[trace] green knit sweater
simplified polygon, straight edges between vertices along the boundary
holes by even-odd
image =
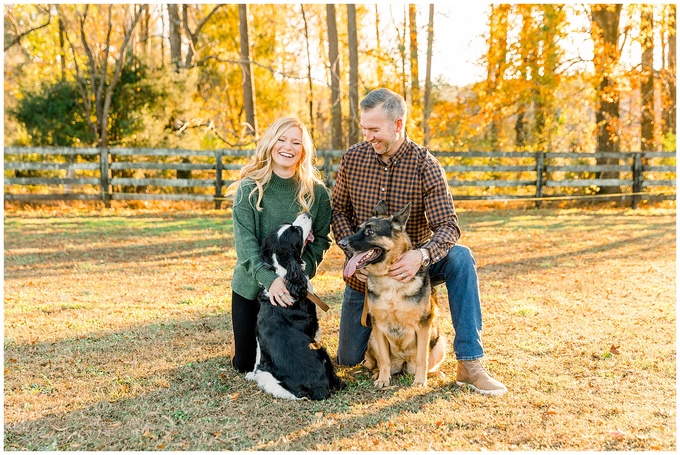
[[[264,267],[259,257],[259,247],[270,232],[281,224],[293,222],[302,209],[296,200],[299,184],[296,177],[284,179],[272,174],[271,180],[265,187],[261,203],[262,211],[256,210],[257,192],[248,197],[255,184],[251,179],[246,178],[240,184],[235,195],[233,209],[233,219],[235,246],[237,261],[232,280],[232,290],[246,299],[255,299],[263,286],[267,291],[277,276],[275,272]],[[314,190],[315,200],[310,212],[312,216],[314,240],[306,245],[302,258],[305,263],[305,272],[310,279],[315,275],[317,267],[321,262],[325,253],[331,245],[330,233],[331,208],[329,191],[323,184],[316,184]]]

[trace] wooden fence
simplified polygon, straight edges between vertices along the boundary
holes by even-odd
[[[103,201],[107,208],[112,200],[147,200],[212,201],[219,209],[227,186],[237,178],[239,169],[246,163],[253,151],[219,149],[211,151],[197,151],[177,149],[28,147],[5,147],[4,152],[4,199],[11,201],[86,200]],[[600,196],[598,189],[606,187],[614,188],[613,194],[602,195],[630,200],[633,208],[642,200],[676,199],[676,152],[600,152],[594,153],[546,152],[440,152],[432,152],[443,165],[454,200],[520,200],[534,201],[538,207],[543,200],[572,199]],[[318,166],[327,184],[332,187],[342,153],[336,150],[318,151]]]

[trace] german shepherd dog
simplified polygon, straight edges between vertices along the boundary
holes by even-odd
[[[413,279],[407,282],[402,282],[389,275],[389,269],[404,253],[412,249],[412,244],[404,229],[410,213],[410,203],[397,213],[388,216],[385,205],[382,201],[377,204],[373,216],[359,227],[356,233],[341,240],[339,245],[353,254],[345,267],[345,276],[352,276],[357,269],[365,268],[368,273],[366,285],[368,311],[371,317],[372,327],[365,356],[364,365],[372,372],[375,386],[379,388],[389,386],[391,375],[404,371],[415,375],[413,385],[426,387],[427,383],[427,373],[436,370],[443,360],[446,352],[446,340],[440,333],[436,323],[437,301],[432,291],[427,267],[421,267]]]
[[[260,256],[265,266],[272,269],[285,280],[287,290],[293,300],[293,304],[287,307],[272,306],[267,290],[262,290],[258,298],[260,306],[256,327],[257,349],[256,363],[253,371],[247,374],[246,378],[257,382],[260,388],[276,397],[293,400],[306,399],[319,400],[328,398],[331,392],[342,389],[345,385],[335,372],[332,360],[320,342],[320,332],[315,303],[308,298],[308,292],[312,292],[312,285],[303,270],[304,266],[301,256],[306,241],[313,241],[311,214],[302,212],[294,222],[281,225],[266,237],[260,249]]]

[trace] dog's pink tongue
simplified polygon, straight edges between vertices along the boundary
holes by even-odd
[[[315,238],[314,237],[313,232],[310,230],[309,234],[306,239],[305,241],[308,242],[313,242]]]
[[[343,272],[344,276],[348,278],[352,276],[355,272],[357,268],[357,265],[360,259],[365,256],[369,252],[360,252],[354,254],[349,260],[346,265]]]

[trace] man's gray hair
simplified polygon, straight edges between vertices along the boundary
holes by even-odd
[[[382,88],[371,91],[361,102],[360,105],[361,110],[364,111],[370,110],[376,107],[382,106],[384,111],[384,115],[387,120],[394,121],[400,118],[406,120],[407,105],[403,97],[396,93],[386,88]]]

